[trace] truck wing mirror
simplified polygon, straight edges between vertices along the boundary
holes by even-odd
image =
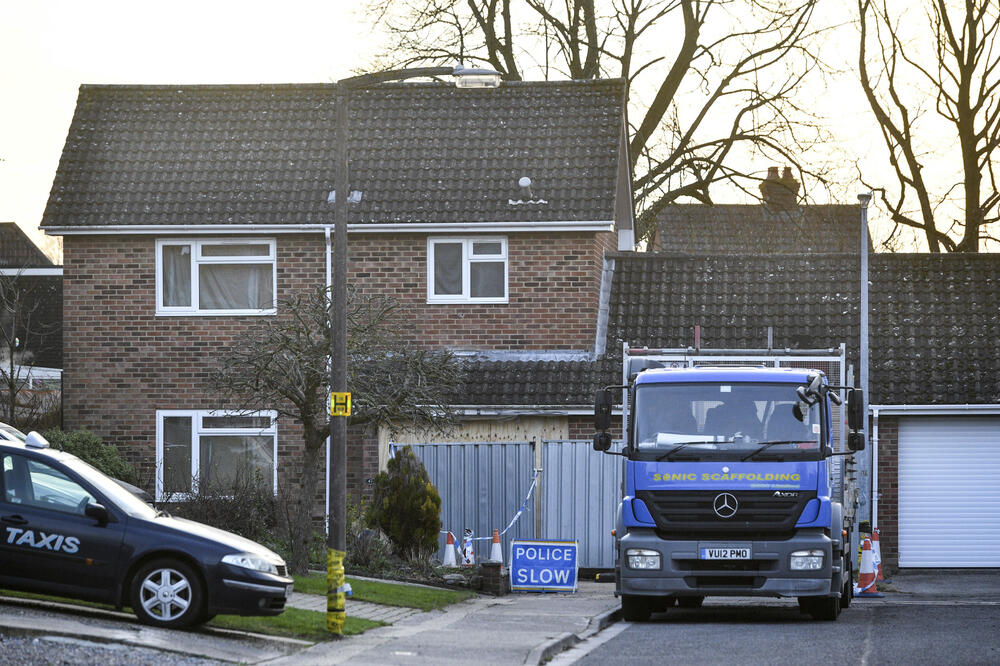
[[[607,430],[611,427],[612,401],[611,391],[606,388],[597,390],[595,397],[595,412],[594,416],[595,430],[603,432]]]
[[[610,449],[612,442],[612,438],[609,432],[602,432],[595,433],[593,441],[593,450],[601,452],[605,452]]]
[[[848,449],[855,452],[864,450],[866,445],[866,435],[862,432],[852,432],[848,434],[847,443]]]
[[[848,406],[847,413],[849,429],[853,431],[858,430],[863,430],[865,426],[865,421],[863,391],[860,389],[853,389],[849,392],[848,399]]]

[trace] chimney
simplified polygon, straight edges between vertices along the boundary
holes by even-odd
[[[760,190],[765,204],[769,209],[777,211],[787,211],[796,208],[797,194],[801,184],[793,176],[791,168],[786,166],[779,178],[779,167],[769,167],[767,177],[760,185]]]

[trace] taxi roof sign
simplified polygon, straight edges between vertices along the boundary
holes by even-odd
[[[49,448],[50,444],[47,439],[36,431],[32,431],[27,434],[24,445],[30,448],[41,449]]]

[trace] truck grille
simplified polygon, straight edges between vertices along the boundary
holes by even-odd
[[[754,491],[647,491],[638,491],[637,497],[645,503],[653,518],[660,538],[682,538],[694,536],[701,538],[731,538],[735,537],[779,539],[790,538],[794,532],[794,527],[807,502],[816,497],[815,491],[797,491],[797,497],[776,497],[774,490]],[[725,492],[734,496],[738,503],[735,514],[727,519],[715,514],[714,505],[717,496]]]

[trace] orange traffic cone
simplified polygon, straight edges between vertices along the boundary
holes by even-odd
[[[873,533],[871,538],[874,563],[876,571],[876,580],[880,582],[886,580],[883,573],[880,545],[880,531],[877,527],[873,529]]]
[[[855,587],[855,597],[859,597],[880,598],[885,596],[882,593],[878,592],[876,586],[876,576],[871,539],[865,538],[863,546],[861,565],[858,581]]]
[[[489,560],[503,563],[501,543],[500,541],[498,529],[494,529]]]
[[[456,552],[454,535],[449,531],[447,535],[443,565],[445,567],[457,567]]]

